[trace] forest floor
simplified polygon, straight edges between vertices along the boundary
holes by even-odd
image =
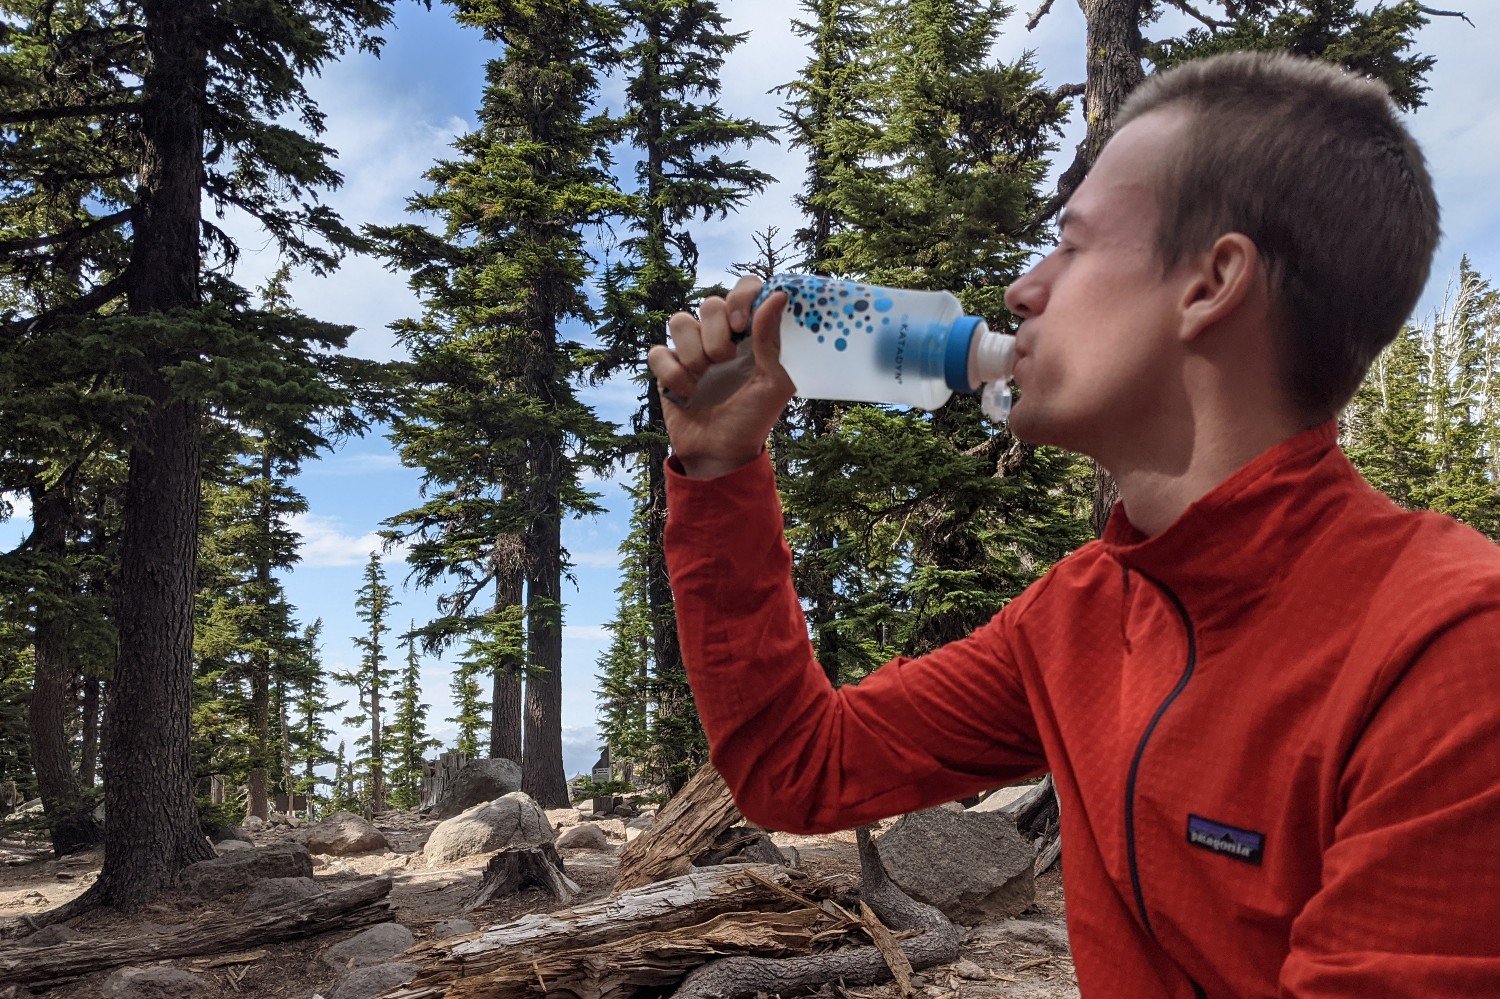
[[[392,844],[392,851],[345,858],[315,857],[315,879],[332,888],[384,873],[393,877],[393,918],[412,930],[419,942],[433,938],[435,925],[462,917],[482,929],[554,907],[543,893],[529,890],[464,913],[463,899],[477,885],[490,853],[434,868],[427,867],[420,851],[436,822],[407,813],[387,813],[375,822]],[[1020,941],[999,921],[966,927],[960,960],[915,974],[917,994],[928,999],[1078,999],[1070,956],[1059,944],[1065,934],[1061,878],[1056,867],[1038,879],[1036,904],[1018,918],[1042,931],[1020,936],[1050,940],[1048,945]],[[166,963],[198,974],[211,983],[213,999],[248,996],[302,999],[331,995],[340,974],[319,960],[323,950],[358,931],[346,930],[288,943],[253,948],[241,962],[206,968],[210,958],[188,958]],[[98,850],[62,859],[26,859],[23,853],[0,850],[0,924],[40,914],[77,896],[96,879],[103,857]],[[75,918],[68,924],[87,941],[144,933],[187,921],[213,918],[200,901],[169,897],[127,918],[103,911]],[[773,835],[777,845],[796,847],[801,868],[816,875],[858,878],[858,856],[853,832],[816,836]],[[607,896],[615,881],[621,843],[611,840],[608,850],[563,850],[566,874],[583,889],[578,904]],[[51,987],[17,990],[13,999],[36,995],[59,999],[100,996],[106,972]],[[831,989],[822,993],[835,999],[897,999],[893,985]],[[252,835],[258,845],[286,839],[287,829],[276,827]],[[549,813],[556,825],[577,817],[563,810]],[[230,907],[218,911],[224,921],[242,918]],[[0,958],[19,945],[0,942]],[[0,999],[12,999],[9,989],[0,985]]]

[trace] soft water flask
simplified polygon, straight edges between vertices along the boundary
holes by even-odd
[[[982,318],[965,315],[957,298],[948,292],[903,290],[809,275],[781,275],[770,278],[755,301],[755,309],[774,292],[783,291],[788,297],[781,328],[781,363],[793,381],[797,395],[804,398],[896,404],[932,410],[941,406],[956,392],[973,392],[983,383],[982,406],[991,419],[1002,422],[1009,414],[1010,393],[1007,384],[1014,361],[1014,336],[991,332]],[[697,407],[715,404],[732,394],[754,370],[748,334],[741,336],[739,358],[710,366],[687,405]]]

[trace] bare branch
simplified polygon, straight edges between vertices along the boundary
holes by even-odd
[[[94,117],[135,111],[143,105],[141,101],[123,101],[86,105],[75,105],[37,108],[0,114],[0,126],[11,126],[36,122],[49,121],[71,118]]]
[[[12,321],[0,327],[0,331],[9,336],[41,332],[56,326],[61,321],[94,311],[125,292],[127,278],[122,273],[82,296],[34,317]]]
[[[1048,95],[1048,100],[1054,106],[1069,98],[1084,95],[1087,86],[1082,83],[1074,83],[1060,86]]]
[[[1039,7],[1029,18],[1026,27],[1026,31],[1032,31],[1037,27],[1042,18],[1048,14],[1053,6],[1054,0],[1044,0]]]
[[[1419,3],[1414,5],[1418,11],[1429,16],[1436,17],[1456,17],[1461,19],[1472,27],[1475,27],[1474,23],[1463,11],[1451,11],[1435,9]]]
[[[81,226],[62,232],[38,237],[5,241],[0,240],[0,254],[7,254],[27,252],[58,243],[81,239],[101,230],[111,228],[130,218],[134,212],[130,207],[107,216],[103,216]]]
[[[1194,7],[1186,0],[1166,0],[1169,4],[1197,20],[1213,31],[1232,27],[1232,22],[1219,21],[1212,19]]]

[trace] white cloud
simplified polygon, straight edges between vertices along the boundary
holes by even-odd
[[[589,773],[601,752],[603,742],[595,725],[569,725],[565,724],[562,729],[562,744],[564,760],[564,773],[570,777],[577,775]]]
[[[289,521],[290,528],[301,536],[301,566],[312,568],[336,568],[364,565],[372,551],[381,553],[382,562],[389,564],[404,558],[404,553],[399,546],[389,552],[384,551],[384,540],[374,531],[358,534],[348,532],[337,518],[320,514],[305,513],[294,515]]]
[[[603,643],[611,640],[613,636],[609,628],[602,625],[564,625],[562,637],[579,641]]]
[[[302,474],[309,475],[344,476],[362,476],[399,470],[404,467],[396,453],[362,453],[360,454],[333,454],[316,461],[308,462],[303,468]]]

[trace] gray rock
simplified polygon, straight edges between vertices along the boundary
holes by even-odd
[[[1020,785],[1012,787],[1002,788],[994,791],[981,801],[970,808],[970,812],[984,813],[997,811],[1003,809],[1034,789],[1033,785]]]
[[[24,938],[20,943],[24,946],[32,947],[49,946],[73,941],[81,938],[82,934],[63,924],[57,923],[48,926]]]
[[[603,850],[608,849],[609,845],[605,832],[593,823],[569,828],[560,834],[555,844],[558,849],[580,849]]]
[[[179,882],[185,890],[200,897],[214,899],[242,889],[259,880],[278,878],[312,877],[311,858],[305,846],[291,843],[278,843],[262,847],[233,852],[221,857],[196,863],[183,870]]]
[[[594,822],[592,826],[601,830],[608,837],[616,839],[625,839],[627,831],[623,820],[615,818],[607,818]]]
[[[248,815],[241,821],[241,828],[247,832],[256,832],[263,831],[266,826],[265,821],[258,816]]]
[[[384,963],[355,970],[339,982],[330,999],[372,999],[393,988],[411,981],[419,971],[419,965],[408,963]]]
[[[209,823],[202,827],[205,834],[211,843],[215,845],[230,841],[236,841],[253,845],[253,840],[241,827],[216,823]]]
[[[991,977],[989,972],[975,962],[963,957],[952,965],[952,971],[961,978],[969,980],[985,980]]]
[[[372,823],[360,816],[341,810],[328,816],[320,822],[302,831],[298,838],[305,843],[311,852],[320,854],[342,856],[389,850],[391,845],[387,839]]]
[[[309,877],[295,877],[260,881],[252,886],[240,908],[242,914],[252,915],[269,908],[303,900],[324,894],[324,889]]]
[[[522,792],[512,792],[493,801],[474,806],[457,816],[440,823],[432,832],[424,847],[424,856],[430,866],[513,846],[532,846],[553,842],[554,834],[542,809],[531,797]]]
[[[875,841],[881,863],[897,887],[915,899],[938,908],[955,921],[972,923],[1017,915],[1035,901],[1034,848],[1017,831],[1012,821],[998,815],[937,808],[906,815]]]
[[[981,939],[987,942],[998,942],[1012,945],[1023,944],[1041,948],[1052,953],[1061,954],[1069,953],[1070,947],[1065,927],[1061,922],[1010,919],[981,927],[977,932],[975,939]]]
[[[466,763],[432,809],[431,817],[442,820],[457,816],[474,806],[488,802],[521,789],[521,770],[518,764],[510,760],[497,758],[472,760]]]
[[[331,947],[321,956],[324,963],[341,970],[352,967],[361,967],[386,963],[415,944],[415,937],[408,928],[396,922],[389,922],[374,925]]]
[[[655,819],[655,812],[629,818],[625,823],[627,829],[637,829],[643,831],[649,830],[653,827]]]
[[[253,844],[235,839],[230,839],[217,843],[214,847],[217,854],[221,856],[230,853],[240,851],[245,851],[253,849]]]
[[[209,983],[200,976],[180,969],[164,966],[148,967],[127,967],[119,969],[108,976],[102,986],[101,994],[112,999],[172,999],[203,994],[209,992]]]
[[[475,928],[473,923],[465,919],[454,919],[441,922],[433,927],[432,934],[435,939],[443,939],[473,932]]]

